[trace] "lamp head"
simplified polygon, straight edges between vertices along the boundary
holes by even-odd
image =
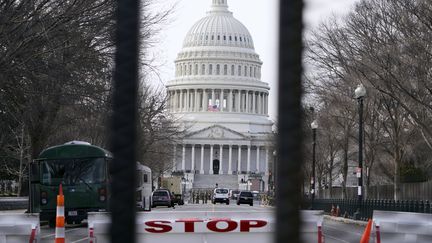
[[[359,84],[355,90],[355,98],[358,99],[365,97],[366,93],[366,88],[362,85],[364,84]]]
[[[318,123],[315,119],[311,124],[311,128],[313,129],[317,129],[318,127]]]

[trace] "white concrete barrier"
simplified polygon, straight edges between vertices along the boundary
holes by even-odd
[[[265,243],[273,241],[273,235],[275,227],[275,218],[272,211],[244,211],[240,212],[228,211],[180,211],[176,212],[168,211],[153,211],[145,213],[137,213],[137,243],[143,240],[147,243],[174,242],[201,243],[213,243],[230,242]],[[109,242],[109,237],[110,215],[107,213],[89,213],[88,218],[89,242],[94,243],[102,243]],[[322,223],[322,214],[312,211],[302,212],[302,216],[307,218],[308,224],[303,225],[302,230],[304,236],[305,242],[318,242],[318,233],[317,222]]]
[[[28,214],[18,213],[14,214],[10,213],[0,213],[0,243],[20,243],[27,242],[34,243],[39,242],[40,232],[39,214]]]
[[[374,210],[373,215],[373,219],[376,227],[375,228],[376,235],[380,237],[376,242],[380,242],[387,243],[385,242],[400,243],[428,243],[432,242],[432,214],[406,212],[380,211]]]

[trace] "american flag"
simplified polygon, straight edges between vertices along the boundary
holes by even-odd
[[[208,107],[208,111],[213,112],[219,112],[220,111],[218,106],[216,105],[209,105]]]

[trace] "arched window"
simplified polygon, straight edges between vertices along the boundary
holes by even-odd
[[[235,66],[233,65],[231,65],[231,75],[234,76],[235,68]]]
[[[237,40],[237,36],[236,35],[234,39],[235,39],[236,42]]]
[[[209,64],[209,75],[212,75],[212,64]]]
[[[224,75],[227,75],[228,69],[227,65],[225,63],[224,68]]]
[[[244,76],[247,76],[247,66],[245,66],[244,69]]]
[[[220,75],[220,66],[218,63],[216,66],[216,75]]]
[[[240,42],[242,42],[242,37],[239,37]]]
[[[232,41],[232,36],[229,36],[229,41]]]
[[[198,64],[195,64],[194,75],[198,75]]]
[[[240,76],[241,76],[241,65],[238,66],[238,71],[237,75]]]
[[[201,75],[205,75],[205,64],[202,64],[201,71]]]
[[[180,65],[180,76],[184,75],[183,74],[183,67],[184,66]]]
[[[226,36],[224,34],[223,38],[224,42],[226,40]]]
[[[212,35],[211,38],[211,40],[214,40],[214,35]]]
[[[218,40],[220,40],[220,36],[218,34],[217,39]]]
[[[256,78],[257,77],[256,74],[256,67],[254,67],[254,77]]]
[[[249,74],[249,75],[251,78],[253,73],[252,72],[252,67],[250,67]]]
[[[188,74],[191,75],[192,75],[192,66],[190,63],[189,67],[189,71]]]

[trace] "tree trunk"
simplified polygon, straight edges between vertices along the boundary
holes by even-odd
[[[343,150],[344,154],[343,165],[342,169],[343,177],[342,189],[343,193],[343,199],[346,199],[347,197],[347,191],[346,186],[348,171],[348,135],[346,135],[346,137]]]
[[[18,184],[17,195],[18,197],[21,196],[21,192],[23,176],[24,151],[24,125],[22,125],[21,130],[21,134],[20,143],[19,147],[20,147],[20,160],[18,176]]]

